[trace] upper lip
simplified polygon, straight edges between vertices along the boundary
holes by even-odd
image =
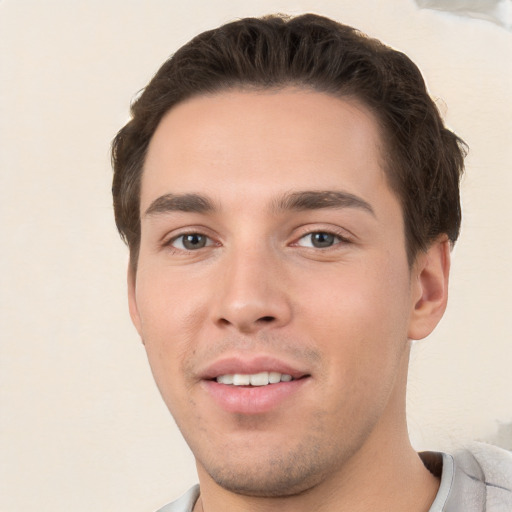
[[[309,375],[308,372],[300,368],[298,364],[289,363],[277,358],[263,355],[248,357],[247,355],[239,356],[225,356],[220,358],[209,364],[203,369],[198,372],[200,378],[204,380],[211,380],[221,375],[234,374],[254,374],[266,371],[290,375],[296,379]]]

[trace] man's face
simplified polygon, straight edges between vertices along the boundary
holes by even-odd
[[[131,316],[144,342],[153,374],[165,401],[196,457],[200,477],[209,478],[230,490],[255,495],[277,495],[301,491],[335,473],[374,439],[386,439],[403,415],[403,401],[412,313],[419,294],[407,261],[402,214],[399,202],[388,186],[382,164],[379,128],[371,112],[354,100],[341,100],[321,93],[288,89],[278,92],[232,91],[194,98],[175,107],[164,117],[150,144],[141,184],[141,243],[137,274],[129,279]]]

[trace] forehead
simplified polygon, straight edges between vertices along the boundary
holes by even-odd
[[[277,91],[259,91],[231,90],[192,98],[177,105],[164,116],[151,140],[144,167],[141,196],[141,209],[143,213],[153,199],[164,193],[188,193],[203,189],[212,194],[226,196],[238,182],[251,190],[251,197],[297,189],[321,189],[326,190],[343,188],[352,193],[372,193],[378,181],[379,188],[386,183],[382,160],[382,140],[377,120],[370,110],[353,98],[340,99],[324,93],[289,88]]]

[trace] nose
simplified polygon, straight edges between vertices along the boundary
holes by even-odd
[[[282,327],[290,321],[292,314],[292,307],[287,291],[287,284],[286,273],[278,256],[273,254],[271,250],[262,248],[233,251],[222,261],[223,269],[219,273],[218,292],[214,309],[214,320],[219,327],[226,329],[232,329],[241,333],[248,334],[267,329]]]

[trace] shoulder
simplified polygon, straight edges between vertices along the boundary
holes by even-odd
[[[191,488],[183,495],[178,499],[166,505],[158,510],[157,512],[192,512],[194,506],[199,496],[199,485],[196,485]]]
[[[512,453],[494,446],[482,443],[473,443],[464,449],[454,453],[455,477],[460,481],[467,480],[471,482],[471,487],[480,494],[485,503],[483,510],[490,512],[512,512]]]

